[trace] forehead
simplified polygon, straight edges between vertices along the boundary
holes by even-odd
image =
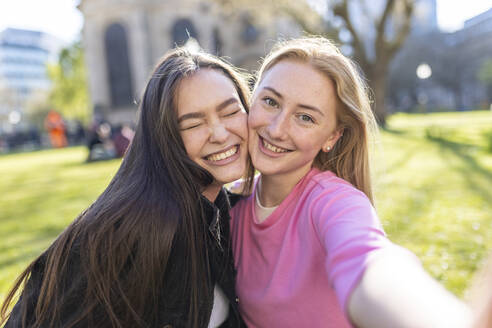
[[[230,78],[220,71],[215,69],[206,68],[199,70],[192,75],[182,79],[177,90],[176,101],[178,116],[185,114],[189,112],[202,111],[207,109],[214,108],[219,104],[232,97],[239,99],[237,91],[233,83]]]
[[[276,64],[263,74],[263,78],[257,88],[257,92],[261,91],[265,86],[272,87],[279,92],[285,97],[292,100],[303,103],[309,102],[315,105],[322,107],[330,105],[336,101],[336,96],[334,84],[330,78],[325,74],[321,72],[310,64],[299,61],[287,59],[289,60],[283,60]]]

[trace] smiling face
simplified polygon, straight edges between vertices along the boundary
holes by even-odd
[[[242,177],[246,167],[247,155],[247,115],[232,81],[221,72],[217,70],[204,68],[198,71],[193,75],[182,80],[177,91],[176,102],[180,132],[187,154],[193,161],[213,175],[215,182],[209,188],[216,189],[225,183],[231,182]]]
[[[249,128],[249,149],[253,164],[264,176],[280,176],[284,179],[291,179],[294,184],[309,171],[316,156],[320,150],[326,151],[328,145],[331,149],[341,134],[336,129],[336,112],[337,98],[333,82],[325,75],[307,63],[291,60],[282,60],[264,73],[263,78],[255,90],[248,120]]]

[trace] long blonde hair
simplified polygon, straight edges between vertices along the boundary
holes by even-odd
[[[369,90],[353,62],[341,53],[339,49],[328,39],[320,37],[304,37],[301,38],[278,42],[264,59],[257,75],[257,80],[255,84],[255,90],[268,70],[283,60],[294,60],[309,64],[330,78],[335,85],[337,100],[336,116],[337,120],[337,127],[343,134],[338,140],[331,151],[327,152],[320,151],[314,161],[313,165],[320,170],[330,170],[339,177],[347,181],[366,194],[373,203],[369,159],[369,146],[371,138],[377,132],[377,125],[370,105]]]

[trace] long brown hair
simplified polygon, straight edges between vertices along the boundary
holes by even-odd
[[[190,306],[188,313],[184,314],[188,327],[201,327],[209,320],[201,304],[210,297],[210,284],[207,280],[209,270],[207,262],[206,231],[202,211],[197,204],[203,188],[213,182],[213,176],[189,159],[180,136],[175,105],[175,97],[180,80],[203,68],[217,69],[233,82],[244,108],[248,109],[249,89],[243,77],[224,61],[205,53],[192,53],[184,49],[174,49],[162,58],[151,75],[139,106],[139,117],[134,138],[114,178],[95,202],[68,226],[45,252],[30,264],[17,280],[2,306],[1,313],[4,323],[8,317],[8,311],[17,293],[21,293],[20,303],[23,327],[57,326],[62,315],[71,309],[70,318],[64,327],[73,327],[83,322],[95,327],[152,327],[160,325],[159,310],[166,305],[166,299],[160,292],[167,283],[166,277],[176,244],[183,248],[184,266],[176,295],[181,295]],[[28,288],[32,274],[39,267],[43,268],[38,297],[29,301]],[[78,263],[80,270],[73,272],[73,263]],[[28,306],[35,308],[28,314]],[[83,295],[76,294],[82,289]]]
[[[339,177],[344,179],[366,194],[369,199],[373,201],[369,164],[369,142],[371,138],[377,131],[377,125],[373,114],[371,110],[367,86],[358,71],[355,64],[348,58],[342,54],[336,46],[326,38],[318,37],[306,37],[278,42],[264,60],[258,73],[255,88],[259,85],[265,73],[282,60],[295,60],[312,65],[316,69],[323,73],[334,82],[338,105],[336,109],[337,128],[344,133],[338,140],[331,151],[327,152],[320,151],[312,164],[321,170],[330,170]]]

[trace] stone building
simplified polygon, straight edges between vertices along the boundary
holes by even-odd
[[[260,58],[268,51],[273,39],[280,35],[287,37],[299,35],[302,31],[286,17],[276,17],[266,24],[256,26],[247,12],[229,12],[212,0],[81,0],[78,7],[84,16],[83,39],[89,75],[89,87],[94,109],[99,111],[115,124],[134,121],[136,114],[135,100],[139,98],[150,72],[157,61],[166,51],[177,45],[183,45],[192,37],[206,51],[226,57],[235,65],[250,70],[256,69]]]

